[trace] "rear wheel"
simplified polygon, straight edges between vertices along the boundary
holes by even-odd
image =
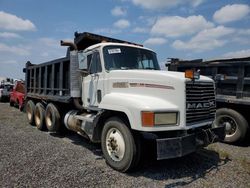
[[[61,117],[57,107],[54,104],[50,103],[49,103],[46,108],[45,113],[45,121],[47,129],[51,132],[59,132],[61,123]]]
[[[246,120],[241,114],[234,110],[226,108],[220,108],[222,109],[218,109],[216,113],[216,119],[215,123],[217,126],[224,125],[225,127],[226,135],[224,141],[228,143],[232,143],[241,141],[244,139],[247,132],[248,124]]]
[[[32,100],[29,100],[26,105],[26,109],[27,117],[29,124],[34,125],[35,124],[34,119],[35,104],[34,103]]]
[[[44,106],[40,103],[37,103],[35,107],[35,111],[34,116],[36,127],[40,130],[45,130],[46,126],[45,125],[45,110]]]
[[[134,139],[134,138],[130,130],[126,124],[120,119],[116,117],[115,117],[108,119],[105,124],[102,133],[101,140],[102,150],[105,158],[108,165],[114,169],[119,171],[124,172],[131,170],[135,167],[136,167],[139,161],[140,155],[140,148],[138,143],[138,139]]]

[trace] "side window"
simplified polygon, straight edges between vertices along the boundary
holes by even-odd
[[[87,68],[89,71],[90,67],[90,66],[92,58],[92,54],[91,54],[87,56]]]
[[[100,58],[100,56],[98,52],[95,52],[92,57],[91,59],[91,63],[90,67],[89,71],[90,69],[90,74],[92,74],[97,73],[102,71],[101,63]]]

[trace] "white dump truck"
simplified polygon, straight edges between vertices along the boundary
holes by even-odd
[[[195,151],[199,148],[224,138],[224,127],[210,128],[215,118],[215,90],[213,80],[207,77],[201,76],[196,72],[189,70],[184,73],[162,71],[159,66],[155,52],[141,45],[85,32],[83,33],[76,33],[74,42],[61,41],[61,45],[69,47],[65,58],[58,59],[40,64],[32,64],[28,61],[25,68],[26,76],[26,110],[29,123],[34,124],[41,130],[47,129],[52,132],[58,132],[64,125],[68,129],[74,131],[96,143],[101,143],[102,152],[108,165],[114,169],[123,172],[134,169],[140,161],[143,138],[150,138],[155,144],[157,160],[180,157]]]

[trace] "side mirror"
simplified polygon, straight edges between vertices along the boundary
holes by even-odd
[[[87,56],[81,51],[79,52],[78,53],[78,58],[79,68],[79,72],[84,76],[90,75],[89,74],[89,73],[87,65]]]
[[[87,56],[82,52],[78,52],[78,57],[79,69],[82,70],[87,70],[88,66],[87,68]]]

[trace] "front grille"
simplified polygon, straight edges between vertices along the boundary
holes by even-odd
[[[215,102],[215,95],[214,84],[211,82],[199,82],[195,81],[197,82],[186,82],[186,121],[187,125],[191,125],[197,123],[212,120],[215,118],[216,107]]]

